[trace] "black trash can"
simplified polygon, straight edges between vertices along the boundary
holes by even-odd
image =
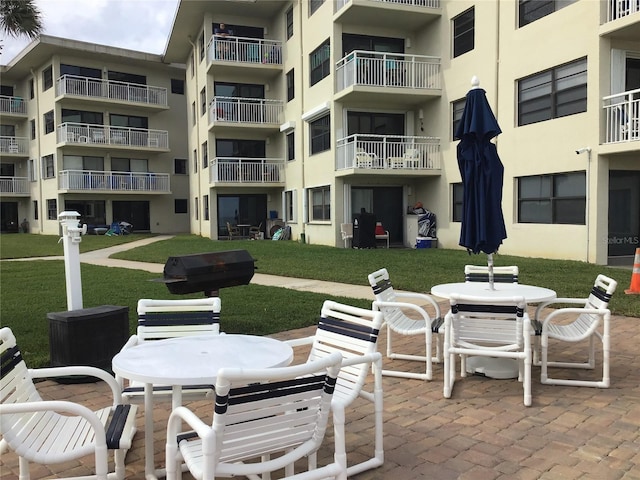
[[[85,365],[96,367],[111,372],[111,363],[112,359],[129,339],[129,307],[123,306],[104,305],[97,307],[59,312],[48,313],[49,325],[50,363],[52,367]],[[97,381],[94,377],[68,377],[58,380],[61,383],[85,383]]]
[[[354,216],[353,227],[353,231],[352,248],[376,248],[375,230],[376,218],[374,214],[368,213],[361,213]]]

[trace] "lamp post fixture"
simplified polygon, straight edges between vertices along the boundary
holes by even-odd
[[[86,225],[78,226],[80,214],[75,211],[64,211],[57,216],[62,227],[62,238],[64,251],[67,303],[67,307],[69,311],[83,308],[79,244],[81,241],[81,235],[86,233]]]

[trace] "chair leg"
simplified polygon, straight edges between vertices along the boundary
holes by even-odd
[[[601,337],[596,333],[590,336],[589,343],[589,362],[580,364],[564,362],[548,362],[548,337],[544,335],[541,339],[541,384],[573,386],[580,386],[600,388],[609,388],[610,384],[610,340],[608,328],[605,328],[604,332]],[[549,376],[548,367],[570,368],[573,369],[577,368],[588,369],[595,368],[595,349],[594,338],[597,334],[602,341],[602,349],[603,353],[602,366],[602,379],[597,381],[585,380],[557,379]]]

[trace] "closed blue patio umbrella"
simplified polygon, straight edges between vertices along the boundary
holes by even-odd
[[[502,209],[502,195],[504,167],[498,155],[496,146],[490,140],[502,132],[486,98],[485,90],[479,88],[479,81],[475,76],[472,80],[472,88],[467,94],[464,112],[455,133],[455,138],[460,139],[457,149],[458,163],[463,185],[463,203],[461,232],[459,245],[466,247],[469,253],[477,254],[483,252],[488,255],[489,279],[491,288],[493,288],[493,255],[507,236]]]

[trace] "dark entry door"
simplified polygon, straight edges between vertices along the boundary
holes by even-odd
[[[18,202],[0,202],[0,231],[14,233],[18,232]]]
[[[125,221],[132,224],[134,231],[150,231],[150,210],[148,201],[113,201],[113,221],[116,222]]]
[[[636,248],[640,248],[640,171],[610,171],[609,178],[609,204],[608,227],[608,256],[629,256],[634,254]]]
[[[402,190],[401,186],[395,187],[391,186],[387,187],[354,187],[352,189],[352,205],[354,208],[352,215],[360,214],[360,210],[363,206],[367,212],[375,215],[377,221],[382,223],[385,229],[389,231],[391,243],[404,243],[404,238],[403,217]],[[371,198],[371,207],[368,208],[356,199]],[[360,190],[359,194],[354,195],[354,190]]]

